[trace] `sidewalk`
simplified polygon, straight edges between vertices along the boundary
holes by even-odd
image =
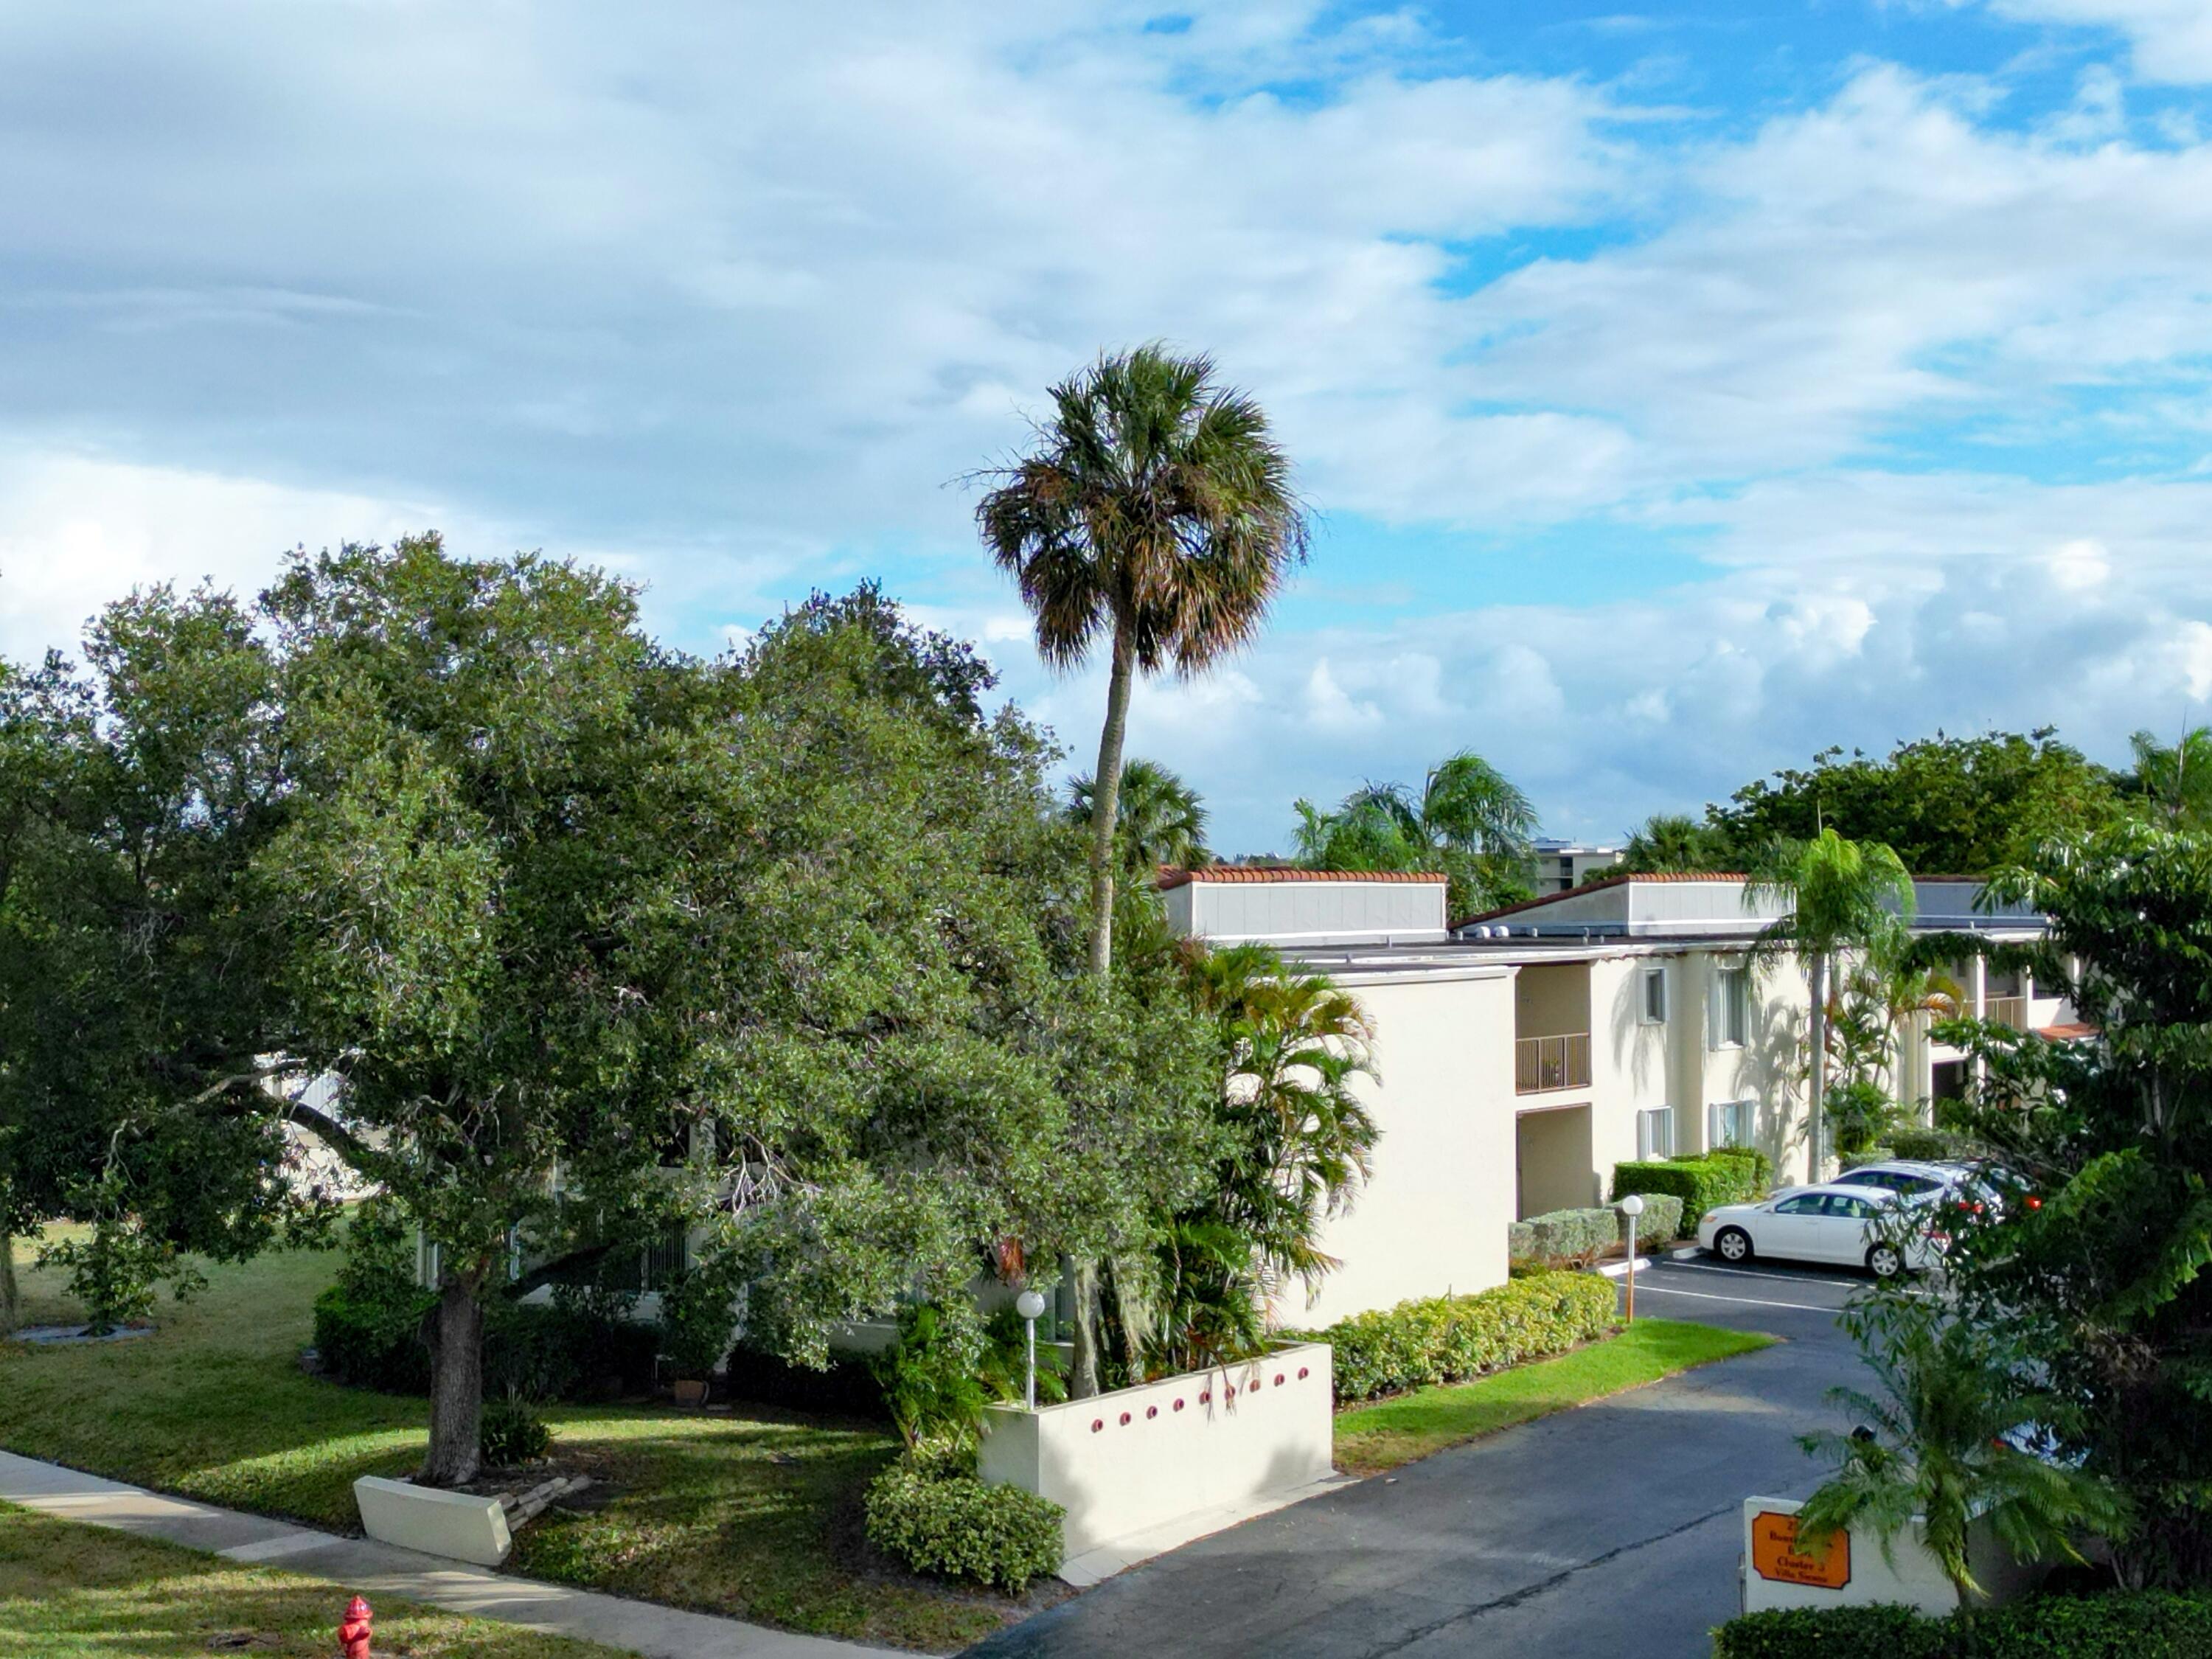
[[[364,1540],[343,1538],[276,1520],[223,1510],[92,1476],[48,1463],[0,1451],[0,1498],[59,1518],[166,1540],[239,1561],[315,1575],[368,1596],[397,1596],[443,1609],[599,1642],[653,1659],[848,1659],[892,1651],[780,1632],[735,1621],[501,1574]]]

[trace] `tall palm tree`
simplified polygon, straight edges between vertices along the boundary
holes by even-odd
[[[1188,868],[1208,863],[1212,857],[1204,842],[1208,814],[1199,795],[1178,774],[1156,763],[1139,757],[1126,761],[1121,779],[1116,820],[1116,837],[1125,871],[1143,877],[1162,866]],[[1096,793],[1094,779],[1084,775],[1072,781],[1068,818],[1085,826],[1092,822]]]
[[[1109,663],[1107,708],[1093,780],[1091,966],[1101,976],[1110,969],[1115,838],[1127,708],[1136,673],[1200,674],[1255,638],[1285,575],[1306,556],[1308,522],[1291,485],[1291,465],[1256,401],[1219,383],[1210,356],[1177,356],[1154,343],[1111,355],[1051,390],[1054,410],[1032,453],[994,475],[1001,480],[976,509],[981,535],[1000,568],[1013,576],[1035,617],[1037,650],[1050,666],[1073,670],[1103,643]]]
[[[1828,987],[1831,967],[1839,952],[1867,950],[1899,929],[1913,915],[1915,896],[1911,876],[1894,851],[1882,842],[1850,841],[1825,828],[1813,841],[1778,844],[1767,854],[1743,894],[1747,909],[1778,902],[1785,912],[1760,933],[1755,951],[1769,961],[1793,952],[1806,963],[1810,1001],[1809,1066],[1809,1174],[1818,1181],[1822,1164],[1822,1116],[1826,1091]]]
[[[1306,556],[1309,526],[1291,484],[1291,465],[1256,401],[1219,383],[1209,356],[1179,356],[1155,343],[1109,355],[1051,390],[1054,410],[1030,453],[993,475],[999,481],[977,507],[978,530],[999,566],[1014,577],[1035,618],[1037,650],[1049,666],[1072,671],[1103,643],[1110,668],[1091,812],[1091,969],[1103,980],[1111,969],[1115,833],[1128,702],[1136,673],[1200,674],[1255,638],[1285,575]],[[1070,1392],[1080,1399],[1097,1390],[1097,1264],[1079,1261],[1073,1275],[1077,1319]]]
[[[2202,828],[2212,823],[2212,728],[2199,726],[2185,732],[2174,746],[2162,746],[2150,731],[2136,731],[2130,739],[2136,762],[2132,781],[2156,813],[2173,829]]]

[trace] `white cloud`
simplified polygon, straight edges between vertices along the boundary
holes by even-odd
[[[52,647],[73,653],[85,622],[132,588],[171,580],[188,584],[204,580],[250,595],[276,575],[283,552],[297,545],[317,549],[350,541],[386,541],[452,520],[427,506],[171,468],[137,466],[90,456],[17,450],[0,458],[0,655],[31,661]]]
[[[2000,15],[2021,20],[2102,27],[2118,31],[2131,42],[2134,68],[2146,80],[2186,83],[2212,81],[2212,12],[2199,0],[1990,0],[1990,9]]]

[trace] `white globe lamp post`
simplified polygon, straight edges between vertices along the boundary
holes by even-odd
[[[1025,1323],[1027,1355],[1025,1398],[1027,1408],[1033,1412],[1036,1408],[1036,1322],[1046,1309],[1046,1298],[1038,1291],[1033,1288],[1024,1290],[1018,1296],[1015,1304],[1016,1311]]]
[[[1634,1316],[1634,1291],[1638,1263],[1637,1257],[1637,1240],[1638,1221],[1645,1206],[1643,1196],[1630,1193],[1620,1200],[1619,1207],[1628,1218],[1626,1276],[1626,1322],[1632,1324]]]

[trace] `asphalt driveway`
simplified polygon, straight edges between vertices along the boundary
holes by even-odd
[[[1097,1659],[1389,1656],[1633,1656],[1689,1659],[1709,1653],[1708,1630],[1735,1612],[1740,1504],[1749,1494],[1802,1496],[1820,1474],[1794,1443],[1798,1433],[1838,1421],[1824,1392],[1858,1371],[1856,1352],[1833,1318],[1862,1278],[1815,1269],[1668,1261],[1639,1277],[1638,1312],[1766,1332],[1784,1339],[1773,1347],[1505,1431],[1202,1540],[1119,1577],[971,1649],[975,1656]]]

